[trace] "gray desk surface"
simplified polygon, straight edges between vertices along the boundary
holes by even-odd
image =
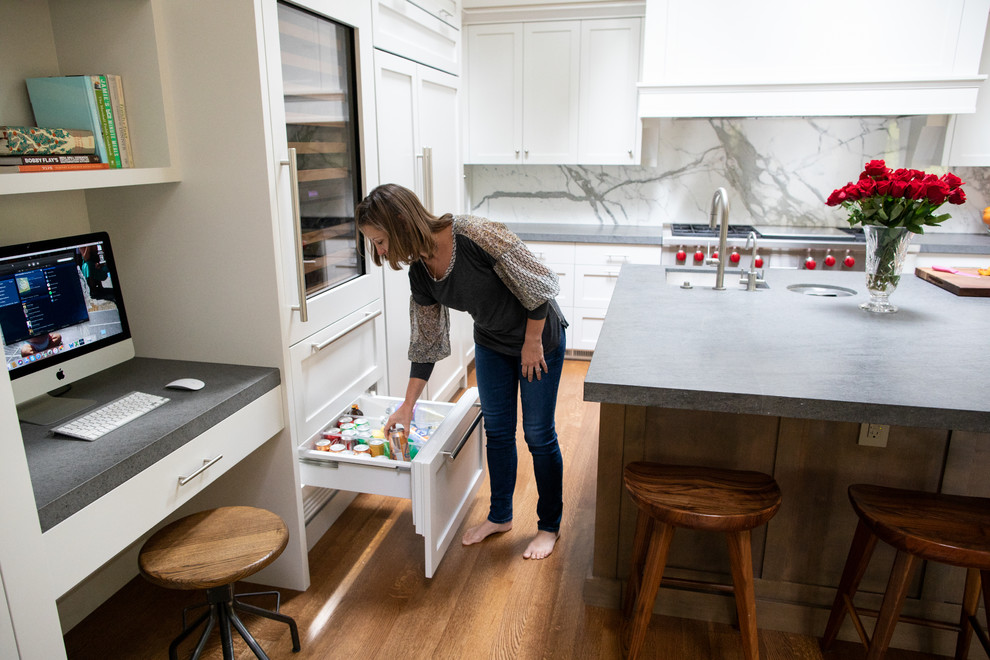
[[[168,397],[171,401],[93,442],[53,436],[49,427],[24,423],[20,425],[42,531],[48,530],[280,384],[279,370],[275,368],[138,358],[77,382],[66,396],[94,400],[101,405],[134,390]],[[198,378],[207,384],[202,390],[192,392],[164,389],[165,384],[182,377]]]
[[[990,298],[958,297],[907,272],[890,299],[901,311],[883,316],[858,309],[867,298],[863,272],[814,273],[802,270],[771,270],[765,275],[771,289],[754,292],[697,287],[688,291],[666,283],[663,266],[623,265],[585,381],[584,399],[609,403],[871,423],[990,432],[990,403],[985,380],[990,370]],[[787,286],[798,283],[834,284],[858,291],[856,296],[833,298],[807,296],[788,291]]]

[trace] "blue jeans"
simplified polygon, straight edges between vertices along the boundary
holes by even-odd
[[[565,337],[562,329],[559,347],[544,357],[548,370],[539,381],[535,377],[531,382],[522,376],[521,357],[501,354],[476,344],[475,366],[486,435],[486,450],[491,490],[489,521],[498,524],[508,523],[513,519],[512,501],[516,480],[517,459],[516,442],[517,412],[517,392],[522,403],[524,437],[533,460],[538,496],[537,512],[538,529],[555,533],[559,530],[562,512],[562,480],[563,464],[555,427],[555,407],[565,350]]]

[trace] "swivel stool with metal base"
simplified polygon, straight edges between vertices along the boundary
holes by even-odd
[[[726,535],[730,555],[733,587],[724,589],[734,591],[745,659],[755,660],[759,657],[751,544],[751,530],[767,523],[777,511],[781,502],[780,488],[771,476],[757,472],[640,462],[632,462],[624,468],[624,484],[639,509],[633,551],[632,568],[625,594],[624,612],[629,630],[622,641],[629,659],[636,658],[641,650],[661,582],[672,537],[677,527],[720,532]]]
[[[243,506],[233,506],[199,512],[173,522],[152,535],[141,549],[139,557],[140,572],[150,581],[165,588],[186,590],[205,589],[207,593],[206,611],[188,626],[183,613],[183,630],[169,646],[169,660],[178,660],[178,645],[205,622],[205,627],[192,656],[193,660],[199,658],[214,626],[218,626],[224,660],[233,660],[232,625],[259,659],[269,659],[238,616],[237,611],[246,612],[288,624],[295,653],[301,648],[296,624],[291,617],[278,613],[278,591],[233,595],[233,583],[252,575],[273,562],[286,547],[289,535],[287,528],[279,516],[263,509]],[[272,611],[242,602],[241,598],[268,594],[276,595],[276,609]]]
[[[823,649],[828,649],[835,640],[847,612],[851,614],[853,623],[862,641],[868,647],[867,660],[879,660],[886,653],[906,597],[912,575],[922,560],[967,568],[967,577],[961,616],[958,624],[933,621],[919,618],[903,620],[919,624],[959,630],[955,658],[965,660],[974,631],[990,657],[990,643],[976,618],[981,584],[990,627],[990,499],[939,494],[859,484],[848,487],[848,495],[859,521],[822,640]],[[855,608],[853,598],[865,572],[878,538],[897,551],[879,613]],[[859,618],[860,613],[878,616],[871,640]]]

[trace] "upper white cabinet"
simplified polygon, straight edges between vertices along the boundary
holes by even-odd
[[[389,52],[455,75],[460,75],[461,40],[460,35],[460,9],[458,0],[373,0],[373,40],[376,48]]]
[[[477,25],[467,27],[467,106],[468,128],[467,162],[494,164],[632,164],[638,156],[638,125],[635,108],[641,34],[639,18],[531,22]]]
[[[936,7],[924,0],[836,0],[795,3],[784,0],[732,4],[717,0],[698,0],[689,3],[672,0],[646,0],[644,67],[640,99],[640,117],[727,116],[951,114],[973,112],[981,79],[978,70],[990,0],[945,0]]]

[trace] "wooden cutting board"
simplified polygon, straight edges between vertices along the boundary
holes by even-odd
[[[990,276],[981,276],[977,278],[937,271],[927,267],[917,267],[914,272],[918,277],[930,282],[958,296],[969,296],[990,297]],[[978,275],[977,268],[955,268],[961,272]]]

